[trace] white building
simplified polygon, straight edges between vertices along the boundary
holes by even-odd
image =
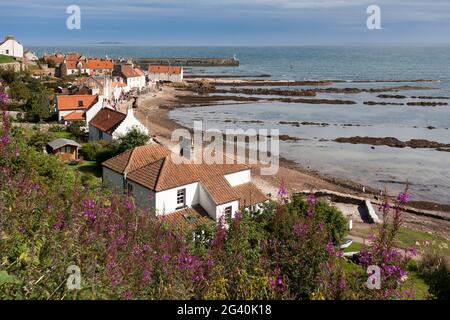
[[[68,60],[66,58],[60,66],[60,73],[62,77],[73,75],[85,74],[89,75],[91,74],[91,70],[89,68],[88,62],[84,60]]]
[[[114,67],[113,76],[122,79],[127,85],[126,92],[130,91],[134,89],[141,90],[146,86],[146,82],[145,75],[141,70],[137,68],[133,68],[130,64],[123,64],[121,65],[115,65]]]
[[[68,122],[73,121],[85,121],[87,126],[88,124],[103,107],[103,96],[95,95],[60,95],[56,97],[56,108],[58,115],[58,120],[67,124]]]
[[[255,206],[266,201],[266,197],[251,182],[251,175],[250,168],[243,164],[214,164],[210,165],[185,163],[179,164],[174,162],[173,153],[166,148],[157,144],[153,144],[131,149],[103,163],[103,180],[104,184],[133,195],[138,205],[143,208],[153,208],[158,216],[167,216],[187,209],[200,208],[213,220],[217,221],[224,215],[233,216],[240,208],[245,207]]]
[[[161,81],[178,82],[182,82],[183,80],[183,67],[161,66],[150,65],[148,71],[149,80],[155,82]]]
[[[16,41],[14,37],[12,36],[6,36],[4,41],[0,44],[0,54],[22,59],[24,55],[24,50],[22,44]]]
[[[140,122],[135,117],[132,109],[128,110],[127,114],[122,113],[108,108],[102,108],[89,123],[89,140],[102,140],[110,142],[116,140],[122,136],[127,134],[131,129],[135,128],[148,136],[148,129]]]

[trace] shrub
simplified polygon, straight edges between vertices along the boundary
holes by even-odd
[[[108,143],[105,141],[97,140],[99,141],[90,141],[87,143],[85,143],[82,147],[80,151],[80,155],[82,155],[85,160],[91,161],[95,161],[98,153],[102,151],[106,148],[107,148]]]
[[[419,274],[423,277],[425,281],[429,286],[429,292],[435,299],[444,300],[450,300],[450,267],[448,259],[444,254],[437,249],[433,249],[431,250],[427,250],[423,255],[421,260],[418,264],[418,268]]]

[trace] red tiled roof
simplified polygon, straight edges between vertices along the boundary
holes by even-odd
[[[78,63],[81,63],[81,68],[84,69],[89,69],[89,67],[87,63],[83,61],[71,60],[67,60],[65,63],[67,67],[67,69],[78,69]]]
[[[213,219],[210,218],[208,214],[200,205],[195,206],[176,211],[167,215],[163,215],[159,217],[161,221],[166,223],[178,230],[185,232],[193,230],[197,227],[202,225],[215,223]]]
[[[119,65],[121,66],[116,66],[117,68],[113,74],[114,76],[118,76],[122,75],[126,78],[138,77],[142,75],[137,71],[135,71],[139,69],[135,69],[130,65]]]
[[[134,68],[134,72],[135,71],[137,75],[141,76],[145,76],[144,72],[140,69],[138,68]]]
[[[148,71],[151,73],[162,73],[177,74],[181,74],[182,67],[162,66],[150,65]]]
[[[98,95],[61,95],[57,97],[57,111],[68,110],[87,110],[89,109],[98,102]]]
[[[113,66],[113,61],[109,60],[95,59],[91,59],[90,61],[89,59],[87,64],[89,69],[94,70],[103,70],[105,69],[112,70],[114,65]]]
[[[265,202],[269,198],[261,192],[254,184],[250,182],[251,183],[246,183],[233,187],[237,194],[239,194],[241,198],[240,199],[240,205],[244,207],[246,207],[257,204]]]
[[[126,87],[127,85],[125,83],[121,82],[113,82],[112,85],[114,87]]]
[[[104,166],[120,173],[127,173],[127,179],[135,182],[145,187],[158,192],[197,182],[201,182],[202,186],[206,189],[216,204],[221,204],[226,203],[240,199],[240,195],[233,189],[224,176],[228,174],[249,169],[249,167],[243,164],[194,164],[184,163],[178,164],[173,162],[171,151],[157,144],[154,144],[132,149],[103,163]]]
[[[110,134],[112,134],[114,131],[122,122],[126,118],[126,114],[107,108],[102,108],[91,121],[90,124],[103,132]]]
[[[63,117],[65,121],[80,121],[85,120],[85,116],[84,112],[73,112]]]

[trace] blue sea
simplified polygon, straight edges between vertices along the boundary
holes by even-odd
[[[395,148],[380,146],[342,144],[330,141],[338,137],[366,136],[375,137],[394,137],[404,141],[411,139],[424,139],[450,144],[450,106],[429,107],[364,105],[363,101],[402,102],[427,101],[450,102],[450,100],[422,100],[410,98],[414,96],[441,96],[450,97],[450,47],[250,47],[162,47],[90,45],[85,47],[67,48],[37,47],[32,49],[40,55],[44,52],[63,51],[79,51],[89,56],[108,56],[112,58],[145,57],[231,57],[235,54],[240,60],[240,66],[231,68],[195,68],[187,70],[188,73],[203,74],[256,75],[267,74],[273,79],[282,80],[324,79],[345,80],[408,80],[427,79],[436,81],[428,83],[406,82],[394,82],[358,83],[347,82],[333,84],[325,87],[346,87],[369,88],[409,85],[434,88],[429,90],[390,92],[385,94],[406,95],[407,99],[381,99],[376,97],[381,93],[336,94],[319,94],[316,98],[339,99],[356,101],[356,105],[319,105],[279,102],[219,105],[215,106],[178,109],[171,112],[171,117],[186,126],[192,126],[194,120],[203,120],[204,128],[212,127],[221,129],[233,127],[245,128],[279,128],[280,133],[303,139],[295,142],[282,142],[281,155],[307,168],[317,170],[326,175],[353,180],[362,184],[382,189],[386,187],[391,194],[400,191],[408,181],[413,199],[450,203],[450,153],[427,149]],[[280,125],[279,121],[317,122],[330,124],[325,127]],[[244,123],[249,120],[260,120],[264,123]],[[230,123],[223,120],[235,121]]]

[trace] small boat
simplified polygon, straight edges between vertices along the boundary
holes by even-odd
[[[340,249],[346,249],[352,245],[353,241],[352,239],[344,239],[344,243],[340,245]]]

